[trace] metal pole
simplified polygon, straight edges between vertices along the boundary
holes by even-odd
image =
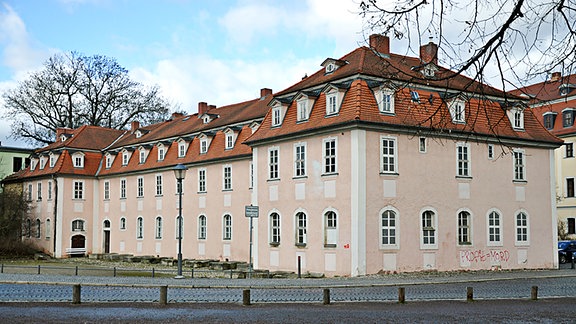
[[[178,179],[178,186],[179,202],[179,206],[178,229],[178,273],[175,279],[181,279],[185,277],[182,274],[182,179]]]
[[[249,250],[249,261],[248,278],[251,278],[252,270],[253,266],[252,261],[252,255],[253,237],[253,217],[250,217],[250,235],[249,239],[250,243]]]

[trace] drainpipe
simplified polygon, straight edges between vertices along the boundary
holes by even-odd
[[[57,227],[57,217],[58,195],[58,190],[57,179],[56,177],[53,173],[51,178],[52,178],[54,194],[54,198],[53,217],[53,234],[52,238],[53,242],[53,249],[52,256],[55,257],[56,247],[56,243],[57,237],[56,239]]]

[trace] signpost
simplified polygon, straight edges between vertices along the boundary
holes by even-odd
[[[253,220],[254,218],[258,218],[259,214],[259,210],[258,206],[254,206],[250,205],[251,206],[245,206],[245,216],[250,218],[250,237],[249,242],[250,240],[249,255],[249,268],[248,277],[251,278],[251,274],[253,269],[252,256],[253,234]]]

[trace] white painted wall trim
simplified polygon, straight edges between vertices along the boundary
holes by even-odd
[[[259,218],[253,220],[253,242],[252,249],[253,268],[258,270],[259,266],[259,238],[260,234],[259,229],[259,222],[266,222],[267,218],[265,214],[262,213],[265,211],[259,210]],[[259,168],[258,161],[258,148],[253,146],[252,150],[252,154],[253,180],[253,185],[251,199],[251,204],[258,207],[258,172]],[[267,233],[264,233],[264,238],[267,238]],[[263,228],[267,228],[264,225]]]
[[[558,229],[558,220],[556,200],[556,183],[555,160],[555,155],[554,150],[549,150],[550,180],[550,193],[551,209],[550,211],[551,215],[552,227],[551,225],[553,242],[551,254],[553,255],[553,264],[554,268],[559,268],[559,262],[557,250],[558,242],[557,227]]]
[[[351,160],[351,186],[350,190],[351,196],[351,242],[350,246],[351,252],[351,276],[366,275],[366,131],[356,129],[351,131],[351,150],[350,154]]]
[[[54,253],[56,258],[61,258],[63,255],[62,251],[63,247],[63,244],[68,244],[63,242],[63,207],[63,200],[65,188],[64,187],[64,179],[60,177],[56,179],[56,187],[58,191],[55,198],[56,198],[55,205],[56,203],[56,215],[54,215],[56,231],[55,240],[56,240],[56,244]]]
[[[95,253],[103,253],[103,244],[100,243],[103,235],[103,230],[102,232],[103,223],[102,225],[103,217],[101,220],[99,213],[100,198],[99,181],[95,179],[92,181],[93,185],[93,193],[92,224],[92,247],[90,252]]]

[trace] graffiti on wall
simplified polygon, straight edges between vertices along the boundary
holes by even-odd
[[[510,254],[508,250],[490,250],[486,251],[482,250],[467,250],[463,251],[460,251],[460,260],[461,264],[478,263],[489,262],[493,264],[498,264],[502,262],[508,262],[510,258]]]

